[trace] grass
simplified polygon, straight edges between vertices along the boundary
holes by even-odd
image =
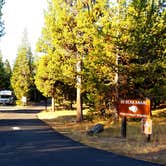
[[[151,137],[151,141],[147,142],[146,136],[141,133],[141,121],[135,122],[137,121],[128,120],[127,125],[127,138],[122,140],[121,135],[121,119],[118,123],[114,123],[110,120],[95,121],[91,122],[86,120],[81,123],[75,123],[75,115],[76,115],[75,111],[57,111],[53,113],[47,112],[43,112],[39,114],[39,118],[43,120],[46,123],[57,131],[73,139],[89,146],[123,155],[139,159],[153,162],[166,165],[166,110],[165,109],[157,111],[154,111],[153,120],[153,133]],[[90,128],[97,123],[102,123],[104,126],[104,131],[98,134],[89,137],[86,133]]]

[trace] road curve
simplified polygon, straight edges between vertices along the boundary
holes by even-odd
[[[147,162],[126,157],[114,154],[110,152],[106,152],[101,150],[94,149],[74,141],[56,132],[50,128],[45,124],[36,118],[37,110],[26,110],[28,109],[20,110],[14,110],[5,108],[4,110],[0,109],[0,166],[125,166],[157,166],[158,164]]]

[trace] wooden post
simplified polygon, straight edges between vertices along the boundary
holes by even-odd
[[[121,132],[121,134],[122,138],[126,138],[127,128],[127,120],[126,116],[122,118]]]
[[[147,142],[150,142],[151,138],[151,134],[149,134],[145,137],[147,137]]]

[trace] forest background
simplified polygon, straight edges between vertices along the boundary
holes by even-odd
[[[154,107],[159,104],[165,102],[166,94],[166,51],[165,47],[166,43],[166,18],[165,1],[159,0],[120,0],[115,2],[109,1],[97,1],[93,0],[79,1],[50,0],[48,3],[48,9],[45,13],[45,22],[41,36],[36,45],[36,50],[42,54],[40,58],[32,54],[30,44],[25,30],[22,41],[18,49],[17,57],[12,70],[8,61],[2,62],[2,54],[0,60],[0,89],[12,89],[17,99],[17,104],[21,104],[21,100],[23,96],[27,97],[28,101],[36,101],[41,99],[42,95],[46,98],[52,98],[52,110],[54,110],[56,104],[63,105],[67,105],[70,110],[75,102],[77,105],[77,122],[83,119],[82,109],[83,103],[90,107],[91,111],[100,112],[104,109],[111,109],[116,107],[116,104],[119,99],[141,99],[150,98]],[[3,34],[4,25],[1,21],[0,27],[1,37]],[[1,9],[5,1],[1,0]]]

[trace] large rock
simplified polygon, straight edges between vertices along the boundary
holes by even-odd
[[[103,131],[104,129],[104,125],[100,124],[96,124],[96,125],[91,128],[91,129],[87,131],[87,135],[91,135],[99,133]]]

